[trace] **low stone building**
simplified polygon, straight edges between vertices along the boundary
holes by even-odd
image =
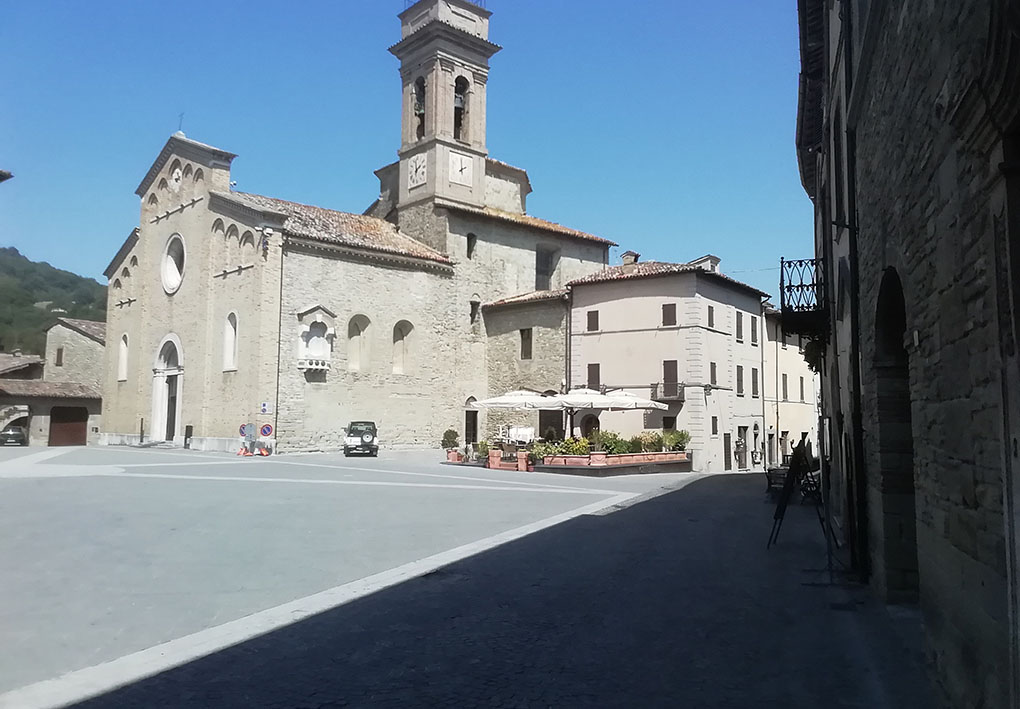
[[[45,359],[34,356],[0,356],[0,428],[9,424],[24,426],[29,432],[29,445],[36,446],[83,445],[98,442],[101,421],[102,403],[99,383],[103,375],[105,356],[105,323],[71,318],[59,318],[47,331]]]
[[[108,320],[113,346],[108,349],[104,387],[104,442],[133,444],[141,438],[209,449],[236,449],[242,424],[256,423],[265,443],[281,451],[339,449],[344,425],[351,420],[376,420],[386,446],[438,446],[445,429],[456,429],[464,441],[487,429],[486,413],[470,410],[469,402],[489,396],[509,380],[503,354],[507,326],[502,307],[482,308],[524,293],[552,291],[607,264],[610,241],[527,214],[528,173],[489,157],[486,145],[486,96],[489,60],[500,48],[488,40],[489,11],[467,0],[420,0],[401,13],[401,40],[389,50],[400,60],[402,133],[397,162],[379,168],[380,196],[360,215],[231,190],[233,154],[177,134],[170,138],[138,187],[141,218],[105,271],[110,282]],[[525,323],[518,309],[513,332],[534,327],[538,353],[563,333],[543,311]]]
[[[830,480],[832,521],[850,545],[853,570],[887,602],[916,607],[934,680],[945,706],[964,709],[1020,707],[1020,576],[1017,572],[1017,531],[1020,526],[1020,286],[1020,10],[1014,0],[894,3],[886,0],[852,3],[799,0],[801,67],[797,146],[803,184],[815,207],[814,259],[784,263],[782,314],[785,329],[808,336],[820,350],[824,415],[829,433],[823,436],[823,474]]]

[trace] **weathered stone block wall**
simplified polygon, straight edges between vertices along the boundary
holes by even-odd
[[[881,524],[884,487],[878,425],[880,393],[876,373],[876,309],[881,280],[886,268],[895,268],[903,285],[906,307],[921,602],[933,660],[948,706],[1002,708],[1009,706],[1007,581],[1002,492],[1002,392],[999,371],[999,332],[995,316],[993,215],[1002,212],[1001,180],[995,157],[999,137],[991,130],[983,140],[971,140],[956,130],[946,116],[974,86],[974,67],[981,66],[989,23],[988,3],[966,0],[952,3],[907,3],[892,8],[881,28],[857,133],[863,388],[863,412],[875,584],[882,591],[888,584],[883,570],[890,562]],[[982,110],[978,103],[963,110]]]
[[[99,389],[104,376],[105,348],[102,344],[58,322],[47,332],[46,349],[46,366],[44,372],[44,380],[54,382],[72,382],[89,384]],[[62,366],[56,366],[57,352],[59,348],[63,348]]]
[[[484,398],[486,383],[484,349],[480,358],[461,336],[455,323],[467,323],[468,312],[455,309],[451,274],[431,269],[404,267],[325,253],[309,253],[294,247],[285,254],[279,373],[280,391],[277,433],[281,450],[335,450],[342,447],[342,428],[354,420],[374,420],[378,425],[382,446],[438,447],[444,430],[451,428],[463,432],[464,405],[468,397]],[[300,324],[296,314],[318,304],[336,314],[330,371],[305,374],[297,369]],[[370,323],[366,331],[367,349],[358,370],[354,370],[350,350],[349,324],[355,316],[365,316]],[[408,348],[409,361],[402,374],[393,372],[394,327],[403,320],[413,325]]]
[[[486,309],[484,317],[487,338],[488,396],[498,396],[513,390],[524,389],[559,392],[565,369],[567,303],[562,298],[532,304]],[[492,440],[497,434],[501,425],[532,426],[539,438],[544,434],[539,425],[539,412],[491,410],[487,412],[487,426],[483,429],[485,438]],[[532,359],[522,361],[520,329],[533,328]]]

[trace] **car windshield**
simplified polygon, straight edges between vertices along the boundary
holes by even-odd
[[[348,429],[349,433],[354,434],[367,433],[365,432],[374,433],[375,431],[375,425],[371,423],[361,422],[355,422],[350,425]]]

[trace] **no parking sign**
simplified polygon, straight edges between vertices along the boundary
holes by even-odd
[[[260,432],[261,436],[267,438],[272,436],[274,430],[272,424],[265,424],[261,426]]]

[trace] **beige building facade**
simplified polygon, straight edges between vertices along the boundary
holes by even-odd
[[[762,470],[768,424],[764,400],[767,345],[763,319],[763,292],[722,274],[717,257],[707,256],[688,263],[641,262],[638,255],[628,251],[623,263],[570,283],[569,386],[618,389],[667,404],[669,410],[604,412],[598,417],[579,415],[574,422],[583,434],[594,425],[629,437],[647,430],[682,429],[691,433],[692,468],[697,471]]]
[[[767,465],[781,465],[800,441],[806,441],[813,455],[817,456],[819,451],[819,377],[809,366],[804,355],[804,341],[802,337],[783,333],[780,312],[766,303],[765,312],[764,386],[766,435],[764,457]]]
[[[264,442],[278,450],[327,450],[341,448],[342,429],[350,420],[376,420],[383,445],[437,447],[445,429],[454,428],[464,441],[488,430],[485,412],[474,413],[469,402],[494,394],[507,381],[500,310],[482,306],[524,294],[550,291],[606,266],[610,241],[528,215],[525,202],[531,187],[526,171],[489,158],[486,146],[486,86],[490,58],[500,48],[488,41],[489,12],[471,2],[422,0],[401,13],[401,41],[390,50],[401,61],[402,131],[397,161],[378,170],[380,197],[361,215],[232,191],[231,164],[236,155],[177,134],[171,137],[136,190],[141,202],[140,222],[108,267],[110,347],[106,353],[104,443],[170,442],[206,449],[237,449],[242,424],[255,423]],[[566,337],[545,312],[533,312],[539,343]]]

